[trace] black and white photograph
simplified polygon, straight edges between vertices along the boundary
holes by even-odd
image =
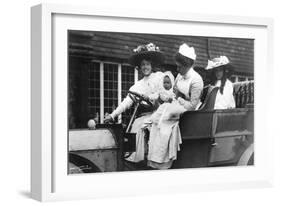
[[[68,50],[68,174],[110,172],[203,168],[254,165],[254,39],[196,36],[138,33],[68,30],[67,38]]]

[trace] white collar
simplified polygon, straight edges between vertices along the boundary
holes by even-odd
[[[147,80],[153,77],[153,71],[149,76],[145,76],[144,75],[143,80]]]

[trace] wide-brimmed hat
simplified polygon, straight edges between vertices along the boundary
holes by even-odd
[[[182,43],[184,44],[180,45],[178,53],[182,55],[183,56],[184,56],[193,60],[196,60],[196,55],[194,47],[189,47],[186,43]]]
[[[145,59],[147,60],[151,60],[155,65],[159,65],[163,64],[165,60],[165,56],[164,55],[156,45],[152,43],[148,43],[150,44],[142,45],[138,46],[137,48],[133,50],[133,54],[131,55],[129,59],[129,63],[133,66],[139,66],[141,61]]]
[[[208,64],[206,68],[204,69],[209,70],[211,70],[216,68],[223,67],[225,69],[232,69],[232,65],[230,63],[229,59],[225,56],[221,56],[219,57],[213,58],[212,60],[208,60]]]
[[[228,76],[232,75],[233,71],[234,71],[234,67],[233,66],[230,62],[228,58],[225,56],[221,56],[219,57],[213,58],[212,60],[208,60],[208,64],[206,68],[205,69],[210,71],[214,71],[214,69],[219,68],[223,68]]]

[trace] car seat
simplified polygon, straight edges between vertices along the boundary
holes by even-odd
[[[203,111],[209,110],[213,110],[214,109],[217,93],[219,89],[219,87],[213,87],[210,92],[209,91],[203,103],[199,108],[198,110]]]

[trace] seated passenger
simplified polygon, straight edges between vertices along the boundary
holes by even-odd
[[[157,118],[152,120],[152,125],[149,139],[148,162],[148,166],[159,169],[169,169],[172,165],[173,161],[177,159],[177,151],[179,151],[181,142],[181,137],[178,123],[180,115],[186,111],[195,110],[199,104],[203,86],[203,81],[200,75],[192,69],[196,58],[194,47],[190,47],[186,44],[179,46],[179,50],[175,56],[175,60],[177,65],[177,69],[179,73],[176,79],[173,89],[175,98],[171,103],[163,103],[158,109],[164,108],[166,110],[159,116],[159,121],[156,122]]]
[[[235,102],[233,94],[233,87],[232,82],[228,79],[230,75],[231,66],[229,60],[226,56],[220,56],[220,57],[209,60],[206,69],[211,71],[212,79],[211,85],[216,86],[214,87],[219,87],[219,90],[217,94],[215,103],[214,108],[215,109],[226,109],[235,108]]]

